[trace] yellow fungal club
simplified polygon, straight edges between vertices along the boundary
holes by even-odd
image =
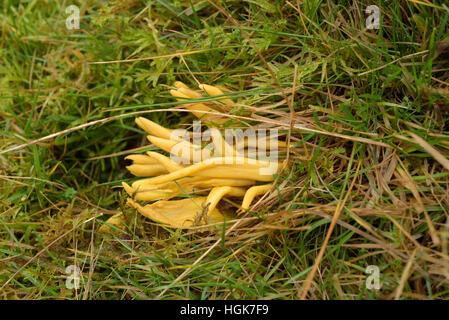
[[[144,178],[130,184],[122,183],[123,187],[129,196],[127,204],[149,219],[173,228],[190,228],[195,226],[216,224],[235,219],[236,215],[249,210],[255,198],[270,191],[275,177],[281,166],[277,159],[256,159],[248,155],[258,155],[263,147],[264,155],[277,154],[277,147],[284,148],[286,143],[276,138],[264,136],[258,140],[248,134],[241,136],[240,142],[235,145],[228,143],[227,137],[222,135],[219,130],[212,125],[208,125],[211,144],[207,147],[194,142],[198,133],[185,131],[181,134],[177,134],[177,130],[169,129],[143,117],[137,117],[136,124],[148,134],[147,138],[150,143],[159,148],[162,152],[148,152],[144,154],[133,154],[125,157],[133,163],[126,167],[133,176]],[[229,111],[234,103],[232,99],[227,98],[224,90],[207,84],[198,85],[206,96],[177,80],[169,93],[179,101],[186,102],[182,106],[207,123],[219,124],[228,120],[223,116],[206,114],[205,112],[219,113]],[[224,198],[233,199],[233,203],[242,203],[234,210],[219,209],[218,204]],[[217,97],[217,101],[201,103],[197,101],[207,97]],[[120,222],[117,216],[109,222],[116,225]],[[193,144],[189,139],[193,137]]]

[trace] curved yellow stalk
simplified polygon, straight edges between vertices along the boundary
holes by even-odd
[[[177,143],[178,145],[178,141],[176,141],[168,139],[161,138],[156,136],[148,135],[147,138],[147,140],[161,149],[169,153],[170,153],[171,150]]]
[[[165,175],[161,175],[161,176],[148,179],[149,183],[156,184],[160,184],[164,183],[185,177],[190,176],[203,169],[206,169],[211,167],[215,165],[213,162],[209,161],[204,161],[199,163],[186,167],[182,169]]]
[[[189,103],[189,100],[193,98],[186,93],[186,89],[182,93],[179,88],[178,90],[170,90],[170,94],[175,97],[180,98],[176,101],[185,101],[187,104],[183,105],[186,109],[192,111],[193,114],[198,118],[219,123],[223,123],[227,121],[227,118],[218,115],[205,113],[206,112],[216,112],[218,111],[202,103]],[[189,94],[193,95],[194,90],[190,90]]]
[[[235,197],[241,197],[245,195],[245,189],[237,187],[223,186],[221,187],[216,187],[211,190],[205,201],[204,205],[207,206],[208,210],[211,211],[215,209],[219,201],[226,195],[232,196]]]
[[[199,93],[189,88],[180,88],[176,91],[180,92],[186,96],[187,96],[192,99],[200,99],[204,97]]]
[[[150,158],[166,168],[168,172],[173,172],[179,170],[180,170],[184,167],[176,163],[169,158],[161,154],[156,152],[148,151],[147,153]]]
[[[134,176],[141,177],[149,177],[167,173],[167,169],[163,166],[159,164],[133,164],[125,167],[131,172],[129,173],[133,174]]]
[[[165,128],[154,122],[143,117],[139,117],[135,119],[136,124],[145,131],[150,134],[156,136],[160,138],[169,139],[171,139],[171,137],[173,130]]]
[[[123,159],[128,160],[132,160],[133,162],[133,164],[148,164],[150,165],[159,163],[154,159],[152,158],[147,155],[139,154],[132,154],[127,156]]]
[[[254,186],[248,189],[244,196],[242,203],[241,210],[243,211],[248,210],[251,204],[255,197],[259,196],[264,194],[270,190],[272,186],[272,184],[266,184],[264,185]]]
[[[237,179],[243,177],[250,180],[265,181],[273,181],[274,179],[273,174],[264,174],[264,169],[271,168],[272,163],[268,161],[256,160],[251,161],[247,158],[231,157],[224,157],[222,158],[211,158],[184,168],[174,172],[149,179],[151,184],[159,184],[174,180],[193,175],[199,175],[211,177]],[[215,170],[211,170],[201,173],[202,171],[216,166]],[[278,163],[276,163],[276,168],[279,169],[280,167]]]
[[[220,96],[225,94],[222,90],[214,86],[209,85],[205,84],[201,84],[200,83],[199,88],[204,91],[210,96]],[[220,99],[220,101],[221,101],[227,105],[232,105],[234,104],[233,100],[229,99]]]
[[[174,86],[179,89],[180,88],[189,88],[187,85],[180,81],[175,81]]]

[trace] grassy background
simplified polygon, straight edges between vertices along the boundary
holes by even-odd
[[[309,285],[307,299],[449,299],[449,187],[448,157],[449,77],[448,9],[444,0],[301,1],[219,1],[217,6],[206,0],[102,1],[3,0],[0,9],[0,297],[6,299],[151,299],[298,299]],[[277,189],[256,208],[256,214],[224,237],[220,231],[200,232],[166,229],[140,216],[123,204],[126,199],[119,182],[134,179],[126,172],[123,157],[136,148],[148,147],[144,133],[134,123],[134,116],[112,117],[134,112],[177,106],[167,91],[176,79],[196,88],[198,83],[225,85],[240,104],[231,113],[237,116],[250,110],[254,125],[272,119],[288,122],[292,118],[316,132],[291,130],[290,139],[298,142],[289,159],[294,165],[279,178]],[[128,231],[103,237],[97,231],[103,221],[116,212],[124,212]],[[145,116],[171,127],[192,123],[193,117],[183,112],[156,112]],[[365,29],[365,7],[374,3],[381,8],[380,30]],[[82,9],[80,30],[67,30],[65,8],[74,3]],[[66,267],[75,264],[81,269],[83,281],[79,290],[66,289]],[[381,273],[381,290],[368,290],[365,285],[367,265],[377,265]],[[316,260],[339,202],[344,205],[321,260]],[[64,134],[60,131],[102,119],[106,121]],[[23,145],[54,133],[61,133],[28,146]],[[306,279],[315,262],[318,268],[313,279]],[[242,126],[241,122],[232,119],[226,126]],[[284,102],[286,96],[295,112]]]

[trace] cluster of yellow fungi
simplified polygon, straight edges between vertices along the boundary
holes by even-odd
[[[215,114],[229,111],[234,103],[231,99],[224,98],[208,103],[190,102],[186,100],[196,100],[205,98],[200,92],[191,89],[181,82],[175,82],[174,87],[169,93],[180,101],[186,101],[181,106],[208,123],[209,129],[214,129],[211,138],[215,147],[214,152],[204,146],[192,144],[190,140],[175,134],[174,130],[163,127],[158,124],[143,117],[136,118],[135,123],[147,133],[149,142],[171,155],[176,154],[181,161],[174,161],[172,157],[156,152],[150,151],[145,154],[133,154],[126,156],[126,160],[131,160],[132,164],[126,167],[134,176],[143,178],[131,184],[121,183],[129,196],[126,203],[144,216],[169,227],[182,228],[220,223],[234,219],[235,213],[217,209],[217,205],[223,197],[243,198],[240,206],[237,211],[237,215],[248,210],[255,197],[262,195],[270,190],[275,176],[281,166],[276,159],[274,170],[268,175],[269,169],[273,167],[273,161],[254,159],[236,151],[236,147],[228,145],[220,132],[214,125],[228,120]],[[224,92],[218,87],[203,84],[198,87],[209,96],[223,96]],[[252,140],[246,137],[243,142],[242,150],[248,152],[249,148],[257,149]],[[285,147],[285,143],[276,139],[276,147]],[[194,132],[185,131],[188,138],[194,136]],[[152,202],[141,206],[137,201]],[[267,138],[268,149],[273,140]],[[182,154],[173,150],[184,150]]]

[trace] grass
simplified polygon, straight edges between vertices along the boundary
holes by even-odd
[[[222,1],[217,5],[208,0],[102,1],[4,0],[0,6],[0,298],[7,299],[293,299],[449,299],[449,193],[449,131],[449,65],[448,8],[443,0],[301,1]],[[271,121],[297,144],[288,158],[293,166],[281,174],[273,191],[235,229],[203,232],[172,230],[142,217],[125,205],[126,196],[119,183],[134,179],[125,171],[124,155],[149,146],[130,113],[139,112],[168,128],[192,124],[193,117],[185,112],[150,112],[179,106],[167,92],[177,79],[193,87],[205,83],[227,86],[240,107],[235,108],[226,127],[241,126],[238,116],[251,116],[250,126]],[[126,231],[104,236],[97,232],[104,220],[120,211],[126,216]],[[375,3],[381,10],[380,30],[365,29],[365,7]],[[81,8],[80,30],[67,30],[65,8],[72,3]],[[79,290],[66,288],[66,268],[72,264],[80,267],[82,280]],[[367,265],[379,267],[381,290],[370,290],[365,286]],[[288,130],[290,119],[306,127]]]

